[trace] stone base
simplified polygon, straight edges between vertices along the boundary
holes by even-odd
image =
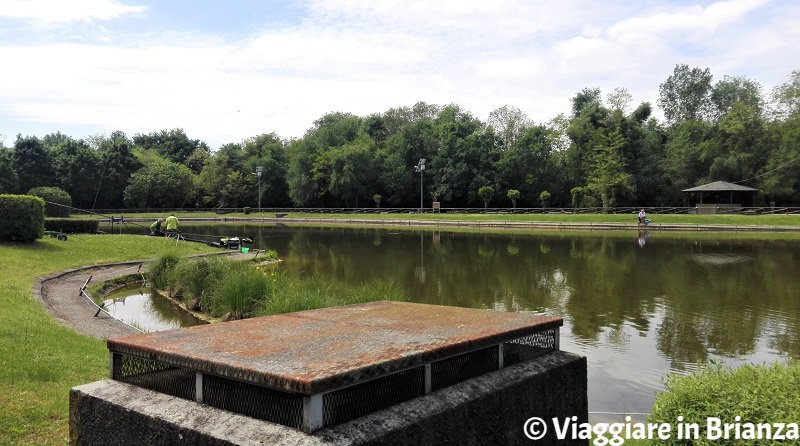
[[[586,440],[557,440],[550,420],[555,417],[562,421],[576,415],[576,423],[588,422],[587,381],[587,358],[558,351],[530,361],[496,371],[362,417],[308,434],[291,428],[255,419],[111,380],[100,381],[76,387],[70,390],[70,444],[75,445],[288,445],[317,446],[450,444],[454,445],[529,444],[533,441],[524,435],[523,426],[530,417],[539,417],[547,421],[548,433],[536,445],[586,445]]]

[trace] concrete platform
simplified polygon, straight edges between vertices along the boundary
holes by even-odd
[[[281,425],[255,419],[139,387],[111,380],[101,381],[73,388],[70,393],[70,444],[78,446],[107,444],[122,445],[284,445],[308,446],[403,445],[514,445],[535,443],[522,433],[527,418],[536,416],[546,420],[576,416],[576,423],[588,422],[586,358],[560,351],[556,351],[519,364],[498,370],[352,420],[307,433]],[[585,445],[587,440],[557,440],[551,428],[545,437],[535,442],[539,445]]]
[[[353,419],[471,378],[558,350],[558,331],[563,322],[557,317],[413,303],[381,301],[301,312],[108,339],[111,356],[111,378],[120,381],[308,432]]]

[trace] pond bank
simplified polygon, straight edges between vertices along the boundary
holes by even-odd
[[[32,295],[56,321],[77,332],[94,338],[105,339],[126,335],[141,333],[137,329],[121,321],[98,309],[97,305],[79,291],[88,283],[95,283],[143,272],[148,260],[139,260],[86,266],[67,270],[39,277],[34,280]],[[235,257],[250,258],[251,256],[235,251],[228,251],[203,255],[225,255]]]
[[[496,220],[488,221],[416,219],[347,218],[303,217],[221,217],[181,217],[181,222],[202,223],[225,222],[225,223],[306,224],[405,227],[431,228],[435,227],[458,228],[536,230],[577,230],[588,231],[645,229],[651,231],[692,231],[777,232],[800,232],[800,226],[787,226],[715,224],[665,223],[652,223],[646,226],[640,226],[635,221],[631,223],[596,222],[549,222]],[[132,222],[150,222],[152,218],[131,217],[125,219]]]

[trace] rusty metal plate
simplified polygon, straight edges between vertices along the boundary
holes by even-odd
[[[450,356],[494,345],[534,333],[563,326],[562,318],[403,302],[380,301],[354,305],[255,318],[110,339],[106,342],[111,351],[163,362],[176,366],[306,395],[320,393],[367,380]]]

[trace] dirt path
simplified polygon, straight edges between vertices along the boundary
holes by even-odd
[[[102,311],[97,312],[98,308],[91,300],[79,291],[91,276],[89,285],[136,273],[143,267],[143,261],[111,264],[105,264],[85,267],[69,270],[38,278],[34,282],[32,294],[58,322],[80,333],[97,338],[105,339],[120,336],[139,333],[136,329]]]
[[[101,264],[72,269],[37,278],[33,283],[32,294],[54,318],[58,322],[78,332],[95,338],[106,339],[141,332],[101,310],[98,314],[98,307],[80,291],[90,277],[89,286],[119,277],[138,273],[146,268],[147,261],[141,260],[109,264]],[[235,251],[226,251],[219,253],[199,255],[223,255],[243,259],[252,258],[254,254],[245,254]]]

